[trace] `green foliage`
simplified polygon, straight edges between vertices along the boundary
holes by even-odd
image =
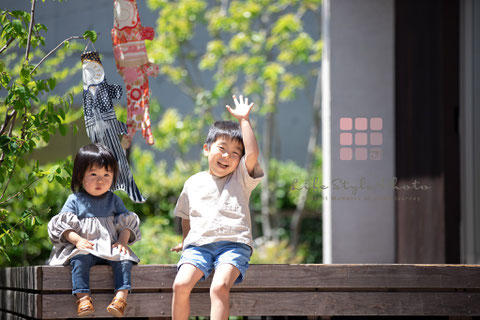
[[[96,42],[98,36],[96,32],[92,30],[86,30],[83,35],[84,39],[89,40],[94,43],[95,42]]]
[[[137,147],[132,146],[131,160],[135,165],[134,175],[136,184],[144,195],[147,197],[147,201],[141,204],[131,203],[126,194],[120,191],[118,195],[122,198],[129,208],[137,213],[142,217],[149,217],[160,216],[166,218],[171,222],[173,221],[173,210],[175,206],[177,198],[182,190],[184,182],[195,172],[200,171],[200,163],[196,162],[185,162],[178,160],[173,168],[169,169],[164,161],[157,162],[155,161],[153,152],[141,149]]]
[[[118,192],[129,208],[141,216],[143,239],[132,247],[144,263],[177,263],[179,255],[168,250],[181,240],[177,223],[173,216],[173,209],[186,179],[192,174],[206,167],[204,159],[191,162],[183,161],[183,155],[191,150],[191,146],[203,144],[205,130],[221,113],[214,106],[229,103],[232,93],[242,93],[251,97],[257,106],[256,111],[262,114],[274,112],[279,101],[288,101],[307,85],[311,77],[310,70],[320,60],[321,42],[305,31],[302,18],[308,11],[319,11],[319,1],[269,0],[253,0],[218,2],[198,0],[182,0],[176,1],[148,0],[149,7],[159,12],[156,40],[147,43],[150,57],[160,65],[160,71],[192,100],[192,111],[182,114],[173,107],[164,110],[153,98],[151,102],[152,120],[164,111],[153,129],[158,150],[174,149],[177,160],[171,169],[165,162],[156,163],[152,152],[131,147],[131,163],[135,165],[134,175],[139,188],[149,198],[145,204],[132,204],[123,192]],[[82,111],[71,109],[72,96],[82,91],[81,82],[69,90],[67,94],[58,94],[57,83],[63,83],[82,68],[80,62],[73,66],[65,66],[63,62],[70,55],[84,47],[70,42],[57,51],[32,73],[34,66],[30,61],[39,61],[45,54],[39,47],[44,44],[46,28],[40,24],[35,25],[30,43],[31,49],[28,59],[10,47],[27,48],[30,13],[0,11],[0,48],[7,47],[0,55],[0,117],[1,121],[0,146],[0,265],[42,264],[48,256],[51,248],[48,238],[46,222],[59,211],[70,192],[68,186],[71,176],[71,158],[58,163],[40,166],[29,158],[31,152],[48,144],[52,134],[78,130],[73,122],[82,116]],[[272,242],[259,243],[251,262],[262,263],[295,263],[303,261],[319,262],[319,257],[311,253],[322,244],[312,226],[319,225],[319,219],[307,217],[309,224],[302,227],[307,238],[301,238],[302,244],[296,253],[288,244],[289,216],[279,215],[275,221],[279,240]],[[271,160],[270,187],[275,200],[271,204],[281,212],[292,212],[299,195],[299,191],[291,189],[293,179],[306,180],[306,172],[293,163]],[[321,197],[309,195],[306,208],[317,211],[321,206]],[[257,216],[260,209],[259,186],[252,196],[252,215]],[[194,45],[192,41],[202,31],[206,39],[203,46]],[[85,39],[95,41],[97,34],[91,30],[82,34]],[[211,74],[213,81],[202,82],[200,73]]]
[[[49,255],[52,246],[48,238],[47,229],[47,224],[51,216],[59,212],[70,192],[68,184],[71,179],[72,160],[68,158],[64,161],[39,167],[37,171],[42,172],[43,177],[37,180],[33,185],[4,206],[8,212],[2,212],[2,216],[10,225],[6,227],[1,227],[13,233],[18,232],[23,235],[22,242],[17,244],[2,242],[1,245],[6,254],[0,256],[0,265],[18,266],[27,265],[44,264]],[[10,182],[10,188],[15,189],[21,188],[24,184],[29,174],[28,170],[18,170]],[[22,223],[21,217],[18,213],[28,213],[31,221],[36,223]],[[36,165],[31,159],[27,163],[27,167]]]
[[[322,179],[322,169],[321,150],[318,148],[315,152],[315,160],[312,166],[310,180],[307,182],[307,171],[292,161],[288,161],[282,162],[275,159],[270,159],[269,185],[270,193],[272,197],[272,211],[277,213],[272,217],[277,237],[280,241],[266,242],[270,247],[278,247],[278,250],[284,250],[278,254],[288,257],[291,248],[286,247],[282,247],[281,241],[285,240],[290,238],[290,228],[291,216],[295,209],[302,188],[308,188],[307,198],[305,206],[306,216],[301,226],[300,239],[300,246],[295,254],[302,258],[302,262],[315,263],[322,263],[322,232],[321,221],[322,193],[320,187]],[[260,211],[261,205],[261,185],[253,191],[251,198],[251,206],[254,213]],[[261,217],[257,213],[254,220],[256,224],[261,224]]]
[[[150,217],[142,221],[141,228],[142,240],[132,245],[132,249],[140,259],[142,264],[177,264],[181,253],[172,252],[169,250],[182,241],[182,236],[175,233],[172,229],[170,220],[163,217]]]
[[[304,262],[304,252],[300,251],[298,252],[294,252],[293,248],[289,245],[288,240],[281,240],[277,241],[270,241],[263,243],[256,243],[250,262],[252,264],[296,264]]]
[[[80,69],[80,63],[70,67],[62,66],[63,60],[74,52],[79,52],[82,46],[75,44],[68,48],[64,47],[55,52],[51,59],[43,64],[31,64],[31,61],[40,61],[46,54],[39,48],[45,44],[44,34],[48,29],[42,24],[34,24],[30,35],[29,25],[32,18],[29,12],[0,10],[0,22],[1,26],[0,39],[1,54],[0,67],[0,219],[0,260],[14,258],[14,265],[25,261],[25,257],[41,243],[30,241],[37,236],[34,232],[42,223],[47,211],[44,203],[34,205],[34,199],[37,195],[37,187],[44,182],[50,183],[54,182],[65,188],[70,179],[71,163],[69,159],[48,168],[43,168],[30,159],[30,154],[35,150],[48,144],[51,136],[57,132],[65,136],[71,125],[81,114],[70,110],[74,95],[81,87],[77,86],[65,93],[59,94],[55,90],[57,82],[66,80]],[[21,243],[29,239],[29,249],[22,250]],[[85,35],[93,38],[95,34],[91,32]],[[22,257],[17,256],[17,252],[22,252]],[[25,55],[19,55],[22,50]],[[10,49],[17,46],[17,50]]]
[[[219,110],[215,106],[231,103],[231,95],[243,93],[255,102],[254,112],[264,115],[276,112],[278,103],[291,100],[308,85],[320,60],[322,47],[319,35],[305,29],[303,16],[318,14],[320,7],[320,0],[301,1],[293,0],[238,0],[226,1],[184,0],[172,1],[148,0],[149,7],[158,12],[156,38],[147,44],[149,55],[160,67],[160,71],[172,83],[182,90],[192,101],[192,111],[181,114],[174,106],[165,110],[153,132],[157,143],[154,147],[162,150],[169,149],[179,153],[177,157],[182,156],[194,146],[202,145],[206,129],[220,115],[225,116],[224,108]],[[307,175],[305,170],[290,162],[283,163],[273,159],[266,159],[271,163],[270,184],[272,212],[292,212],[295,208],[300,194],[299,190],[291,190],[293,180],[305,181]],[[288,238],[290,217],[274,213],[275,225],[282,240]],[[317,212],[321,207],[321,197],[310,192],[307,201],[307,210]],[[252,196],[252,206],[257,213],[261,208],[259,186]],[[310,258],[309,251],[305,248],[303,257]],[[202,76],[206,75],[213,81],[203,81]],[[201,45],[192,39],[203,38]],[[285,246],[285,255],[289,256],[288,250]],[[283,242],[276,242],[280,248]]]
[[[291,100],[306,86],[312,75],[308,70],[320,61],[321,49],[321,42],[305,30],[302,19],[308,12],[319,12],[320,1],[235,0],[226,2],[222,1],[190,0],[169,1],[149,0],[148,4],[151,9],[158,11],[156,38],[147,44],[149,55],[160,67],[160,72],[192,99],[195,121],[170,109],[164,113],[164,119],[154,132],[156,140],[162,142],[157,146],[161,149],[170,147],[169,143],[161,143],[170,135],[181,136],[183,132],[194,139],[179,138],[172,140],[179,144],[179,151],[184,152],[197,143],[195,138],[203,135],[206,126],[210,125],[219,112],[213,112],[215,105],[230,103],[230,95],[241,93],[250,96],[257,106],[255,110],[263,114],[275,111],[278,102]],[[174,128],[175,135],[166,130],[163,124],[172,122],[173,114],[181,125]],[[200,75],[207,70],[213,74],[213,81],[203,82]],[[205,39],[203,47],[192,41],[196,36]],[[300,71],[299,65],[308,66],[307,71]]]
[[[207,167],[204,161],[185,162],[178,160],[173,168],[168,168],[164,161],[156,162],[153,152],[132,146],[131,161],[135,164],[134,171],[135,180],[140,189],[148,198],[144,204],[133,204],[124,192],[116,192],[124,201],[128,209],[137,213],[141,220],[142,239],[131,247],[140,258],[142,264],[177,263],[180,255],[169,250],[181,241],[179,222],[173,216],[173,210],[184,183],[189,176]],[[47,165],[39,168],[46,178],[38,180],[30,191],[19,196],[9,207],[11,212],[23,212],[27,207],[35,218],[35,226],[29,224],[22,226],[20,236],[28,235],[28,246],[24,245],[9,246],[7,251],[12,261],[0,260],[0,264],[13,266],[43,264],[48,257],[52,246],[48,238],[46,222],[61,209],[70,192],[68,185],[71,178],[72,161],[68,157],[66,168],[62,168],[62,162]],[[306,217],[308,222],[302,225],[302,244],[296,252],[288,244],[288,234],[289,216],[278,216],[276,224],[280,240],[264,242],[260,239],[256,240],[252,263],[280,263],[321,262],[321,245],[320,216]],[[304,179],[306,175],[305,171],[293,162],[280,162],[272,159],[271,186],[275,199],[274,203],[281,212],[292,212],[299,190],[292,190],[292,179]],[[252,215],[257,216],[260,205],[260,187],[257,187],[252,196]],[[21,186],[28,173],[21,170],[11,181],[11,186]],[[307,207],[318,208],[319,195],[314,193],[307,203]],[[63,179],[53,178],[50,184],[48,176],[62,169],[55,177],[59,176]]]

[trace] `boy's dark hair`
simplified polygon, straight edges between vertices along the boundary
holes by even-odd
[[[82,182],[86,172],[93,164],[101,168],[103,167],[114,172],[112,186],[115,185],[118,175],[118,162],[110,150],[102,144],[91,144],[81,147],[77,154],[74,161],[71,185],[71,191],[76,192],[83,189]]]
[[[238,141],[244,147],[243,143],[243,139],[240,126],[238,122],[228,121],[216,121],[209,129],[205,143],[209,150],[212,143],[213,144],[218,138],[223,137],[228,139],[232,139]]]

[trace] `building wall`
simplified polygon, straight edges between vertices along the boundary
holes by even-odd
[[[323,216],[324,226],[324,263],[393,263],[395,258],[395,230],[394,193],[391,186],[394,172],[394,0],[325,0],[323,16],[324,57],[323,62],[323,111],[324,199]],[[368,120],[366,131],[361,125],[363,120]],[[349,145],[348,134],[352,134],[353,141]],[[352,129],[348,128],[349,118],[353,123]],[[366,145],[362,145],[365,133],[367,137]],[[351,161],[348,153],[350,149],[353,153]],[[359,118],[359,128],[354,124]],[[376,138],[372,139],[371,133],[376,133]],[[380,145],[378,139],[381,133],[382,140]],[[341,133],[345,137],[341,145]],[[362,159],[366,150],[366,160]],[[341,118],[345,125],[341,127]],[[381,121],[382,127],[376,127]],[[373,117],[373,128],[370,122]],[[359,140],[355,140],[357,133]]]

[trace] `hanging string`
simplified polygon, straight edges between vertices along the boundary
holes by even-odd
[[[93,45],[92,46],[95,52],[96,51],[97,51],[90,39],[89,38],[85,48],[83,52],[84,53],[86,52],[89,46],[89,45]]]

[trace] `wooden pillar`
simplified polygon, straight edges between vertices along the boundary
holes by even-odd
[[[396,92],[395,99],[396,117],[396,173],[399,185],[411,186],[415,182],[430,189],[422,190],[413,188],[396,190],[397,198],[420,197],[420,201],[396,201],[397,225],[397,263],[459,263],[460,242],[459,225],[460,214],[459,185],[459,130],[458,126],[459,106],[459,42],[459,4],[457,0],[396,0],[395,12],[396,64],[395,68]]]

